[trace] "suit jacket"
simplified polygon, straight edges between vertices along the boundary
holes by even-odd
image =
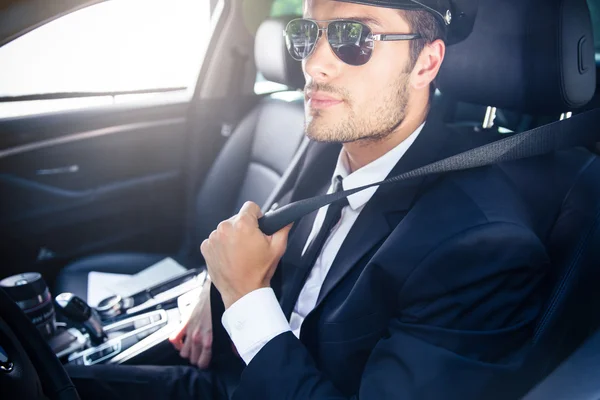
[[[290,332],[281,334],[264,346],[242,373],[234,399],[474,399],[501,395],[506,383],[513,379],[527,353],[534,325],[543,305],[543,278],[549,260],[543,245],[533,231],[531,217],[521,197],[497,165],[432,177],[426,177],[380,187],[362,211],[339,251],[324,282],[315,309],[304,319],[299,340]],[[469,139],[446,129],[437,118],[431,115],[419,137],[390,173],[390,177],[473,147]],[[300,263],[300,255],[313,223],[316,212],[296,222],[272,284],[288,318],[309,270]],[[340,145],[313,143],[310,148],[294,191],[293,199],[308,197],[324,192],[330,181],[340,149]]]

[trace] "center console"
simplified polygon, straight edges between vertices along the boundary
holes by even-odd
[[[79,299],[61,295],[56,297],[57,314],[66,316],[63,322],[57,322],[56,334],[49,339],[49,343],[63,363],[71,365],[90,365],[106,363],[120,364],[131,360],[165,342],[182,321],[192,310],[199,298],[206,275],[206,270],[191,270],[168,281],[142,291],[126,298],[115,295],[100,302],[97,307],[92,308]],[[99,333],[97,328],[98,322],[101,328]],[[90,310],[85,309],[86,305]]]

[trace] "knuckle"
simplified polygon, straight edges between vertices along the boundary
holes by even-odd
[[[211,349],[212,347],[212,334],[211,332],[207,332],[207,334],[205,334],[205,338],[203,346],[206,349]]]
[[[206,239],[201,243],[200,248],[200,249],[204,256],[206,252],[207,251],[209,246],[209,242],[208,239]]]
[[[193,336],[192,334],[192,339],[195,344],[202,344],[202,337],[201,333],[197,331],[198,332],[194,332]]]
[[[247,223],[252,221],[253,219],[252,215],[247,213],[245,213],[241,215],[240,219],[243,223],[247,224]]]
[[[180,352],[180,356],[185,359],[188,359],[189,357],[189,351],[187,351],[187,347],[184,347]]]
[[[246,201],[248,202],[245,202],[241,209],[239,214],[243,215],[245,214],[249,214],[253,215],[260,212],[260,207],[255,203],[251,201]]]
[[[242,214],[239,219],[239,229],[246,230],[247,230],[251,227],[253,222],[253,218],[251,215],[247,214]]]
[[[227,220],[219,223],[217,227],[217,231],[218,233],[225,234],[229,232],[231,227],[231,225],[229,221]]]

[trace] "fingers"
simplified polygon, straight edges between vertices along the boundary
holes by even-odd
[[[209,241],[210,240],[206,239],[201,243],[200,249],[201,253],[205,259],[208,257],[209,247]]]
[[[190,338],[192,343],[190,352],[190,356],[189,360],[190,364],[196,364],[202,352],[202,344],[203,340],[201,332],[198,330],[193,334],[191,338]]]
[[[248,201],[249,202],[245,202],[241,209],[239,213],[241,215],[246,214],[253,217],[257,220],[263,215],[261,210],[259,206],[255,203]]]
[[[203,342],[201,346],[201,352],[196,363],[199,368],[204,369],[208,368],[212,355],[212,332],[205,332],[203,338]]]
[[[186,342],[184,346],[184,350],[180,353],[182,357],[189,359],[190,364],[194,364],[203,369],[209,366],[212,356],[212,331],[203,332],[199,329],[186,338]]]
[[[271,245],[278,254],[282,255],[285,251],[287,243],[289,233],[293,224],[289,224],[271,236]]]
[[[172,337],[169,337],[169,340],[176,350],[181,351],[181,350],[183,347],[183,336],[181,339],[177,339],[177,340]]]
[[[180,356],[187,359],[190,357],[192,348],[192,343],[193,341],[190,336],[186,336],[186,340],[183,342],[183,346],[181,350],[180,351]]]
[[[228,219],[221,222],[214,231],[210,234],[208,239],[204,240],[201,245],[200,249],[203,255],[210,251],[210,241],[215,242],[218,237],[227,237],[232,231],[233,227],[241,227],[245,228],[258,226],[258,219],[263,216],[262,212],[259,206],[252,202],[249,201],[244,203],[238,214]]]
[[[169,338],[169,340],[175,348],[180,352],[183,346],[183,343],[187,328],[188,323],[187,322],[182,323],[178,329],[178,330],[173,332]]]

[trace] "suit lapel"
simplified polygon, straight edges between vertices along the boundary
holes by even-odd
[[[316,309],[341,280],[359,263],[362,258],[389,235],[413,204],[428,178],[421,177],[378,188],[371,200],[364,207],[337,254],[323,283],[315,308]],[[399,161],[387,177],[391,177],[427,164],[439,158],[448,136],[448,133],[440,122],[432,117],[426,124],[416,140],[407,152]]]

